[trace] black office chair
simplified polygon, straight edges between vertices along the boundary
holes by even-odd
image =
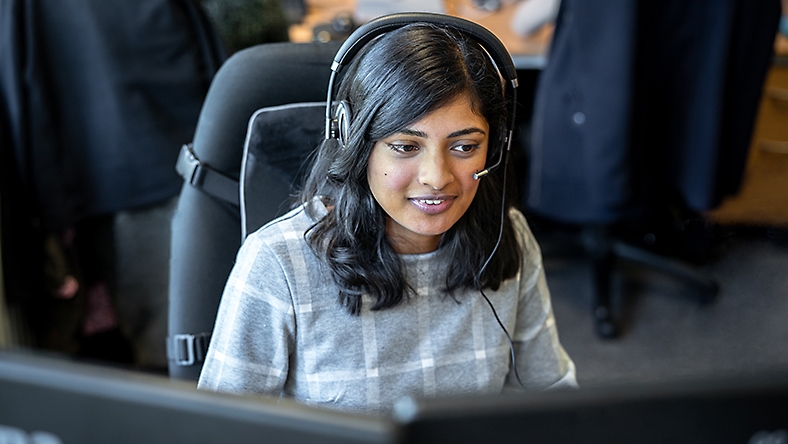
[[[169,314],[168,349],[170,377],[177,379],[196,380],[199,376],[225,282],[233,265],[238,248],[248,232],[287,210],[286,202],[299,175],[298,163],[285,157],[292,154],[302,158],[317,144],[309,142],[324,125],[324,107],[331,61],[339,46],[338,42],[323,43],[277,43],[255,46],[234,54],[218,71],[207,94],[192,143],[182,149],[177,168],[185,180],[172,224],[171,263],[169,291]],[[248,128],[255,126],[255,121],[266,134],[266,145],[260,145],[254,135],[249,138],[253,146],[276,146],[265,154],[251,150],[248,176],[258,181],[256,188],[265,192],[254,196],[255,205],[245,203],[238,186]],[[288,128],[278,116],[273,123],[266,119],[273,113],[258,110],[287,104],[323,101],[303,109],[296,108],[295,113],[308,122],[312,121],[309,115],[317,115],[312,132],[307,129],[298,136],[280,131],[262,129],[266,124]],[[297,152],[271,141],[276,137],[298,148]],[[274,156],[282,162],[269,158],[264,162],[254,162],[254,156]],[[254,216],[242,222],[241,207]],[[293,117],[287,111],[282,119]]]

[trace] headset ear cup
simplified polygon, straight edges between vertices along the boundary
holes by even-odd
[[[342,100],[338,104],[335,111],[335,119],[337,126],[337,138],[342,147],[347,146],[349,135],[349,128],[352,117],[351,105],[346,101]]]

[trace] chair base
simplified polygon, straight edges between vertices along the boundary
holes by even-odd
[[[625,243],[616,239],[611,235],[608,227],[591,227],[583,230],[583,245],[591,263],[594,282],[594,302],[593,311],[597,335],[603,339],[613,339],[619,337],[620,329],[613,315],[611,305],[611,285],[615,269],[615,261],[621,259],[670,275],[697,289],[698,302],[703,305],[711,304],[716,300],[719,293],[719,286],[714,280],[700,272],[690,265]]]

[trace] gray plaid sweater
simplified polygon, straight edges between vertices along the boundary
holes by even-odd
[[[370,312],[371,298],[364,297],[360,316],[349,315],[338,303],[338,291],[326,266],[314,255],[302,236],[313,223],[301,207],[272,222],[248,237],[241,248],[222,297],[210,346],[197,387],[203,389],[239,393],[258,393],[289,397],[309,404],[367,413],[389,413],[395,401],[404,396],[431,397],[473,393],[498,393],[517,384],[512,370],[508,340],[479,292],[462,293],[453,299],[440,294],[442,264],[447,260],[441,250],[425,254],[400,256],[405,275],[417,294],[393,308]],[[504,282],[498,291],[485,291],[514,341],[518,372],[525,388],[576,387],[574,364],[559,342],[538,246],[522,214],[514,209],[510,213],[525,255],[518,275]]]

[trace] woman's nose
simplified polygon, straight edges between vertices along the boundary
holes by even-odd
[[[429,186],[436,190],[442,190],[445,186],[454,181],[454,176],[451,167],[451,160],[447,159],[448,155],[437,148],[436,150],[428,150],[420,160],[419,173],[419,180],[422,185]]]

